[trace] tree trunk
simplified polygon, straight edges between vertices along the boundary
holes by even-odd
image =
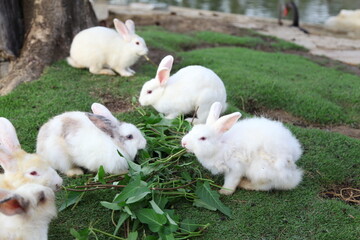
[[[95,26],[97,22],[95,15],[88,0],[21,0],[21,8],[17,9],[18,14],[23,15],[23,28],[25,31],[24,42],[20,52],[20,56],[10,63],[10,71],[6,76],[0,79],[0,95],[5,95],[15,88],[18,84],[33,80],[39,77],[45,67],[57,60],[62,59],[68,56],[71,42],[74,36],[83,29]],[[17,34],[20,40],[22,36],[20,32],[8,22],[4,25]],[[0,0],[3,1],[9,1],[16,4],[17,0]],[[0,28],[0,35],[4,34],[4,29]],[[2,50],[0,47],[0,57]],[[9,9],[4,10],[9,12]],[[0,10],[1,15],[3,10]]]

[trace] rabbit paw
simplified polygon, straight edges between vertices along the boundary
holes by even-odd
[[[224,189],[220,189],[219,192],[220,194],[225,195],[229,195],[233,194],[235,190],[228,189],[222,188]]]
[[[103,69],[99,71],[99,74],[108,75],[112,75],[110,76],[115,75],[117,74],[113,71],[109,69]]]
[[[70,177],[75,177],[81,175],[85,174],[84,173],[82,169],[78,168],[71,168],[73,169],[69,169],[66,173],[67,176]]]
[[[96,74],[111,75],[116,75],[116,73],[110,69],[102,68],[104,69],[99,69],[95,67],[90,67],[89,70],[91,73]]]
[[[133,70],[132,72],[127,70],[122,70],[120,71],[117,72],[122,76],[125,77],[133,76],[135,72]]]
[[[135,71],[130,68],[127,68],[126,70],[131,73],[134,74],[135,74]]]

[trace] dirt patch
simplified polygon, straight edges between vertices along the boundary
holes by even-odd
[[[360,205],[360,188],[356,187],[351,187],[351,185],[349,184],[344,184],[346,185],[341,185],[333,186],[329,189],[320,193],[320,196],[324,198],[331,199],[339,199],[349,204],[353,204]]]
[[[155,48],[151,48],[150,46],[148,56],[151,61],[150,64],[154,65],[154,66],[157,70],[158,65],[163,58],[167,55],[171,55],[176,56],[176,53],[163,50],[164,49]],[[144,65],[145,64],[149,64],[149,62],[144,58],[140,58],[138,62],[132,67],[135,71],[140,68],[140,66]],[[179,57],[175,57],[174,60],[174,65],[175,65],[181,62],[181,60]],[[155,76],[156,72],[154,72],[154,76],[153,77]]]
[[[118,97],[106,92],[105,93],[101,93],[96,97],[100,97],[102,101],[103,104],[113,113],[119,113],[131,111],[133,110],[133,107],[131,103],[131,100],[123,97]]]
[[[288,123],[297,126],[307,128],[315,128],[325,130],[325,131],[336,132],[353,138],[360,139],[360,129],[353,128],[345,125],[331,126],[316,124],[311,123],[299,117],[293,116],[292,114],[280,109],[275,110],[267,109],[262,107],[250,112],[250,113],[255,115],[258,116],[262,116],[275,120],[285,123]]]
[[[285,123],[290,123],[297,126],[306,127],[311,126],[306,121],[287,112],[283,110],[277,109],[279,110],[275,110],[263,109],[262,110],[255,113],[255,115],[262,116],[275,120]]]

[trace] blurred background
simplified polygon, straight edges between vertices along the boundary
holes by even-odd
[[[272,18],[278,18],[278,5],[288,1],[282,0],[166,0],[107,0],[108,3],[123,5],[134,3],[151,3],[155,4],[164,3],[169,5],[193,8],[199,9],[241,14],[249,16]],[[294,0],[298,7],[300,15],[300,20],[303,22],[315,24],[322,24],[331,16],[337,15],[341,9],[347,9],[351,10],[360,9],[360,0]],[[95,2],[104,2],[105,0],[95,0]]]

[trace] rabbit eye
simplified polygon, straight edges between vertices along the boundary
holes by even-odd
[[[138,41],[135,42],[136,45],[140,45],[140,42]]]
[[[199,138],[199,140],[204,141],[206,140],[206,137],[203,137]]]
[[[127,136],[126,137],[127,140],[132,140],[133,139],[133,135],[131,134]]]
[[[34,176],[38,176],[39,175],[37,171],[32,171],[31,173],[30,171],[30,175]]]
[[[152,90],[148,90],[147,93],[147,94],[151,94],[152,92]]]

